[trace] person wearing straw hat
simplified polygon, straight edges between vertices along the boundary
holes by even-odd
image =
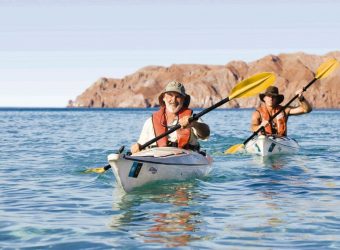
[[[151,145],[151,147],[165,147],[170,146],[199,151],[199,146],[198,139],[204,140],[208,138],[210,134],[210,130],[207,124],[203,123],[201,119],[189,123],[189,119],[194,112],[188,108],[190,103],[190,95],[186,94],[185,89],[183,84],[177,81],[170,81],[158,97],[160,109],[152,114],[152,117],[148,118],[144,124],[143,128],[138,141],[131,146],[131,153],[139,152],[141,145],[160,135],[180,123],[181,128],[174,132],[160,139]]]
[[[306,99],[302,95],[303,91],[302,89],[296,92],[298,96],[299,104],[297,107],[289,107],[285,108],[282,112],[273,119],[270,118],[279,111],[283,107],[279,104],[284,100],[284,95],[280,94],[278,88],[274,86],[269,86],[265,92],[259,95],[259,97],[262,102],[259,108],[258,107],[252,116],[251,129],[253,132],[257,131],[260,127],[264,127],[264,131],[262,131],[263,134],[279,136],[280,137],[287,136],[287,123],[289,115],[299,115],[311,112],[312,111],[312,107]]]

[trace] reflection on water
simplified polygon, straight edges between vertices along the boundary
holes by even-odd
[[[289,154],[282,154],[280,155],[274,155],[265,157],[252,155],[251,160],[258,171],[254,173],[253,177],[255,177],[254,182],[248,185],[253,191],[254,189],[259,196],[255,200],[260,203],[262,203],[263,211],[267,211],[267,214],[263,214],[263,221],[265,225],[273,230],[288,226],[289,222],[287,219],[287,215],[284,211],[289,203],[293,208],[294,206],[290,197],[291,192],[298,194],[303,190],[304,193],[307,186],[308,189],[309,174],[307,174],[308,170],[308,166],[306,164],[307,160],[300,156],[296,161],[297,155]],[[294,160],[295,164],[291,164]]]
[[[285,164],[286,166],[288,162],[286,155],[275,155],[271,156],[264,156],[266,157],[260,156],[255,156],[253,157],[254,161],[255,162],[260,165],[267,167],[270,166],[274,169],[278,170],[284,168]]]
[[[144,243],[157,243],[165,244],[166,247],[171,247],[186,246],[189,242],[200,239],[200,236],[194,235],[195,230],[200,222],[200,213],[196,211],[192,211],[192,206],[189,212],[188,207],[192,205],[193,195],[195,188],[192,183],[179,183],[173,185],[169,184],[161,187],[157,186],[152,189],[143,189],[127,194],[123,193],[119,188],[114,189],[114,197],[113,210],[119,212],[111,218],[110,227],[116,230],[122,230],[138,228],[138,235]],[[154,204],[151,206],[145,206],[145,204]]]
[[[292,160],[296,161],[296,155],[292,154],[279,154],[277,155],[267,156],[263,157],[263,156],[252,155],[252,158],[255,164],[265,167],[269,167],[269,166],[273,169],[279,170],[291,165]],[[301,157],[299,157],[300,160],[298,166],[300,168],[304,170],[302,171],[307,171],[307,169],[305,165],[305,163]]]
[[[149,233],[144,234],[146,235],[144,236],[149,238],[145,240],[145,242],[160,243],[165,243],[168,247],[181,246],[185,246],[188,242],[193,240],[189,232],[193,232],[195,228],[195,223],[190,219],[196,215],[190,212],[189,212],[181,211],[183,212],[171,213],[165,213],[153,214],[154,218],[152,219],[157,223],[149,229]]]

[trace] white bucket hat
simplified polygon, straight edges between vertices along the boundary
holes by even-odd
[[[164,94],[168,92],[174,92],[178,93],[184,97],[185,99],[183,105],[184,107],[188,107],[190,102],[190,95],[187,95],[183,84],[177,81],[170,81],[165,88],[161,93],[158,98],[160,106],[164,106],[165,104],[163,98],[164,98]]]

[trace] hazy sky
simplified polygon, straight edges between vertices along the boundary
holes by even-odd
[[[206,0],[177,0],[166,3],[162,0],[127,0],[123,1],[95,0],[0,0],[0,106],[64,107],[70,99],[74,99],[100,77],[120,78],[148,65],[168,65],[185,63],[216,64],[225,64],[232,60],[253,61],[266,55],[301,51],[321,55],[330,51],[340,50],[340,1],[330,0],[232,0],[228,1]]]

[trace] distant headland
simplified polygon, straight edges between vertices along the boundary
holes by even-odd
[[[321,56],[307,54],[302,52],[289,54],[269,55],[255,61],[248,63],[241,61],[232,61],[224,65],[175,64],[168,67],[156,66],[147,66],[121,79],[105,78],[100,78],[74,100],[69,101],[68,107],[122,108],[137,108],[154,107],[158,105],[158,95],[167,83],[172,80],[176,80],[181,82],[185,85],[187,93],[191,95],[191,102],[190,107],[197,108],[206,108],[226,97],[230,92],[233,86],[243,79],[260,72],[273,72],[278,76],[275,84],[288,100],[295,95],[295,91],[302,87],[312,80],[319,65],[327,59],[334,58],[340,61],[340,51],[334,51]],[[313,85],[305,94],[315,108],[340,108],[340,71],[338,68],[328,77]],[[258,106],[260,102],[258,97],[246,98],[235,99],[221,107],[228,108],[250,108]]]

